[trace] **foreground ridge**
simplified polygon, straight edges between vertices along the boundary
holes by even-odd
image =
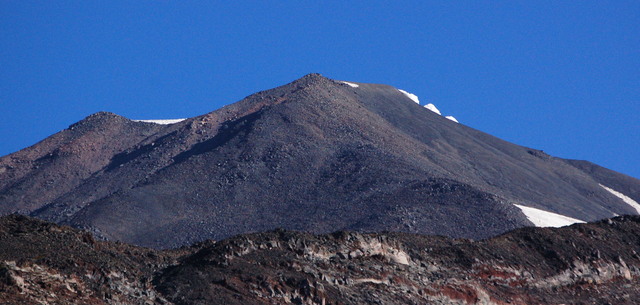
[[[209,241],[173,250],[158,251],[119,243],[95,241],[89,233],[22,216],[11,215],[0,218],[0,298],[6,304],[119,304],[123,303],[168,304],[489,304],[557,304],[564,303],[633,304],[640,296],[640,216],[618,217],[595,223],[579,224],[562,228],[522,228],[488,240],[477,241],[401,233],[369,233],[341,232],[319,235],[281,230],[241,235],[217,242]]]

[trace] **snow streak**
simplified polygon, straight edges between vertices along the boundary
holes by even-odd
[[[182,121],[186,119],[166,119],[162,120],[134,120],[132,121],[139,122],[152,123],[164,125],[173,124],[174,124]]]
[[[560,227],[570,225],[576,223],[584,223],[585,221],[554,213],[530,207],[514,204],[516,207],[520,208],[527,218],[537,227]]]
[[[601,184],[599,184],[600,186],[612,194],[621,199],[626,203],[632,207],[640,214],[640,204],[631,198],[619,192]]]

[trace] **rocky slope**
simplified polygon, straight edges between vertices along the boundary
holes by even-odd
[[[311,74],[286,85],[254,94],[236,103],[207,114],[168,125],[132,121],[112,114],[96,114],[25,150],[0,158],[0,213],[18,212],[89,230],[100,237],[158,248],[170,248],[210,238],[221,239],[238,234],[269,230],[279,227],[316,233],[327,233],[335,230],[374,231],[387,230],[471,238],[484,238],[532,223],[516,204],[588,221],[618,215],[639,213],[634,207],[602,186],[607,187],[640,202],[640,181],[617,173],[550,156],[540,151],[509,143],[440,116],[415,103],[405,94],[392,86],[369,84],[348,84]]]
[[[6,214],[16,212],[28,213],[48,203],[79,186],[86,179],[109,164],[113,156],[130,147],[160,130],[160,126],[153,124],[138,124],[128,119],[111,113],[101,112],[90,116],[62,131],[30,147],[0,159],[0,214]]]
[[[95,241],[88,233],[22,216],[6,216],[0,219],[0,300],[4,304],[326,304],[635,304],[640,296],[640,216],[624,216],[593,223],[560,228],[522,228],[491,239],[478,241],[401,233],[366,234],[347,232],[319,235],[280,230],[236,236],[219,242],[209,241],[181,249],[158,251],[119,243]]]
[[[167,304],[166,300],[154,290],[151,281],[154,272],[174,261],[171,252],[162,253],[152,250],[119,243],[96,241],[90,233],[84,232],[23,216],[10,215],[0,218],[0,304]]]

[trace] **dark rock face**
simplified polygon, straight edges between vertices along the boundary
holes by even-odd
[[[477,242],[401,233],[367,234],[341,232],[328,235],[314,235],[282,231],[239,236],[202,249],[183,259],[181,264],[165,269],[155,281],[157,289],[176,304],[205,304],[212,302],[231,304],[527,304],[634,304],[640,294],[638,278],[640,274],[640,216],[615,218],[595,224],[576,225],[559,229],[531,228],[520,229],[492,239]]]
[[[593,171],[578,164],[506,142],[471,128],[450,121],[416,104],[395,88],[383,85],[361,84],[356,88],[312,73],[287,85],[254,94],[236,103],[207,114],[170,125],[135,122],[107,113],[96,114],[31,147],[0,159],[0,213],[18,212],[89,230],[100,237],[158,248],[169,248],[209,238],[220,239],[237,234],[282,228],[320,233],[342,230],[373,231],[388,230],[471,238],[484,238],[532,223],[513,204],[529,206],[588,221],[620,214],[635,214],[636,210],[598,185],[607,185],[640,202],[640,181],[614,172]]]
[[[5,304],[164,304],[169,303],[154,290],[151,281],[153,273],[163,267],[175,263],[172,252],[161,253],[154,250],[117,243],[96,241],[90,233],[22,216],[11,215],[0,218],[0,303]]]
[[[558,229],[542,228],[522,228],[491,239],[478,241],[402,233],[371,233],[339,232],[321,235],[280,230],[238,236],[217,242],[209,241],[181,249],[159,251],[113,242],[96,241],[88,233],[26,217],[13,215],[0,218],[0,299],[3,304],[452,304],[636,304],[640,293],[640,216],[625,216],[588,224],[579,224]]]

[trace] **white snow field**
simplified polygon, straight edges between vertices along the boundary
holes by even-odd
[[[350,86],[350,87],[357,88],[360,86],[357,84],[345,81],[341,81],[341,82]]]
[[[530,207],[514,204],[516,207],[520,208],[527,218],[537,227],[560,227],[570,225],[576,223],[585,223],[585,221],[554,213]]]
[[[162,120],[134,120],[132,121],[139,122],[152,123],[164,125],[173,124],[174,124],[182,121],[186,119],[166,119]]]
[[[400,89],[397,90],[399,91],[412,100],[418,104],[420,104],[420,102],[417,96],[404,90]]]
[[[441,112],[439,110],[434,104],[430,103],[424,106],[424,107],[429,110],[438,114],[439,115],[441,115]]]
[[[451,116],[446,116],[444,117],[454,122],[459,123],[457,119],[455,117]]]
[[[420,102],[418,98],[415,94],[413,94],[401,89],[396,89],[412,100],[418,104],[420,104]],[[442,115],[438,108],[433,104],[432,103],[429,103],[423,107],[439,115]],[[451,116],[447,116],[444,118],[446,118],[457,123],[459,123],[457,119],[455,117]],[[344,82],[343,83],[349,84],[350,83],[342,81]]]
[[[599,184],[600,186],[612,194],[621,199],[626,203],[632,207],[640,214],[640,204],[631,198],[619,192],[601,184]]]

